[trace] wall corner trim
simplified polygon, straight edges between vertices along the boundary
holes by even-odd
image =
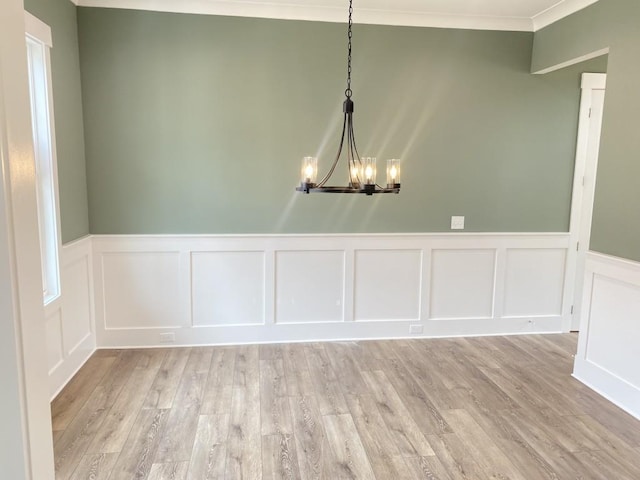
[[[96,350],[95,308],[94,299],[94,280],[92,256],[93,238],[89,235],[64,244],[60,252],[61,296],[45,307],[45,327],[47,334],[47,344],[49,364],[49,393],[52,400],[91,356]]]

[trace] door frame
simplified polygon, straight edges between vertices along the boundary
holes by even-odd
[[[598,159],[603,113],[603,109],[592,109],[595,99],[596,91],[606,91],[606,73],[582,73],[581,94],[572,195],[569,233],[570,239],[567,272],[574,272],[568,279],[569,284],[567,299],[570,303],[570,313],[565,319],[562,331],[578,331],[580,326],[585,263],[590,241],[592,218]],[[588,154],[595,151],[595,155]]]
[[[37,212],[34,154],[29,97],[25,35],[24,8],[22,0],[4,0],[0,20],[0,288],[0,364],[0,378],[3,384],[0,394],[0,422],[2,426],[0,461],[3,478],[35,480],[49,480],[54,478],[54,466],[50,408],[48,386],[47,353]]]

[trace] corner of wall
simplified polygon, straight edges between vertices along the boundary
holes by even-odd
[[[587,259],[582,307],[582,317],[579,340],[573,376],[636,418],[640,419],[640,372],[637,367],[640,362],[640,352],[637,347],[640,342],[640,330],[637,320],[640,316],[640,263],[594,252],[590,252]]]
[[[49,389],[52,400],[96,350],[94,287],[92,252],[92,236],[86,236],[62,246],[60,254],[61,276],[61,296],[45,307],[45,312],[49,366]]]

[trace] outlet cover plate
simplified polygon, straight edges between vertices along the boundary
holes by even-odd
[[[171,343],[175,343],[175,334],[172,332],[168,332],[164,333],[160,333],[160,343],[166,344]]]
[[[464,225],[465,217],[463,216],[452,216],[451,219],[451,229],[454,230],[460,230],[464,229]]]
[[[416,325],[410,325],[410,334],[422,334],[423,332],[423,325],[419,324],[414,324]]]

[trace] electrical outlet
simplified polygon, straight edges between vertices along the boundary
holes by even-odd
[[[416,325],[410,325],[410,334],[422,334],[423,332],[423,325],[419,324],[414,324]]]
[[[464,229],[464,225],[465,217],[463,216],[452,216],[451,219],[451,229],[454,230],[460,230]]]
[[[160,333],[160,343],[167,344],[171,343],[175,343],[175,334],[172,332],[169,332],[165,333]]]

